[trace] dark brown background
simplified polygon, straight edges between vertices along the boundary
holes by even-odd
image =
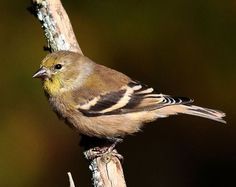
[[[232,0],[177,0],[151,0],[147,1],[141,0],[120,1],[108,0],[63,0],[64,4],[71,19],[80,44],[85,54],[97,62],[124,72],[134,78],[154,87],[158,92],[175,95],[188,96],[194,98],[197,105],[220,109],[226,112],[228,124],[224,125],[209,120],[182,115],[160,120],[144,128],[144,132],[127,138],[118,148],[125,158],[123,165],[128,186],[183,187],[219,187],[236,186],[236,130],[235,123],[236,59],[236,1]],[[1,0],[0,15],[1,66],[0,71],[1,92],[0,123],[0,186],[9,187],[47,187],[52,186],[63,187],[68,186],[66,172],[71,171],[78,186],[83,187],[90,186],[90,175],[86,163],[78,146],[79,138],[75,133],[56,118],[45,99],[39,81],[30,78],[38,67],[41,60],[46,54],[42,49],[45,42],[40,25],[26,10],[30,0],[13,1]]]

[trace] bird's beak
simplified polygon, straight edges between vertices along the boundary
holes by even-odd
[[[48,75],[47,74],[46,68],[42,67],[33,75],[33,78],[44,78]]]

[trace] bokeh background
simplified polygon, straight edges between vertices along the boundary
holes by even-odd
[[[154,87],[159,92],[174,95],[193,97],[198,105],[221,109],[227,113],[227,125],[200,118],[181,115],[159,120],[145,127],[143,132],[126,138],[124,142],[118,146],[119,151],[125,158],[123,165],[128,186],[171,187],[221,187],[236,186],[236,114],[235,110],[236,72],[236,0],[165,0],[128,0],[102,0],[64,0],[63,3],[70,17],[80,44],[85,54],[97,62],[124,72],[134,78]],[[51,110],[44,96],[40,82],[30,78],[38,67],[41,60],[46,54],[41,48],[46,44],[39,22],[25,10],[30,4],[29,0],[14,1],[0,0],[0,56],[1,60],[0,77],[1,92],[0,123],[0,186],[9,187],[49,187],[53,186],[62,187],[68,186],[67,171],[71,171],[77,186],[82,187],[91,186],[90,175],[87,163],[83,158],[78,135],[58,120],[56,116]]]

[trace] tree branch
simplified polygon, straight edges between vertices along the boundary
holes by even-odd
[[[78,53],[83,54],[81,49],[77,41],[71,24],[67,14],[60,1],[61,0],[32,0],[32,6],[30,9],[31,13],[33,13],[39,20],[41,22],[48,45],[47,47],[52,51],[67,50],[73,51]]]
[[[93,178],[92,176],[94,187],[126,187],[122,166],[120,162],[123,158],[115,149],[109,150],[111,151],[107,150],[111,146],[110,143],[106,140],[95,138],[91,138],[86,136],[82,136],[80,143],[80,145],[84,147],[85,151],[84,152],[85,158],[90,161],[89,169],[92,171]],[[99,152],[103,149],[105,149],[104,153],[99,155],[98,152]]]
[[[77,41],[67,14],[62,5],[60,0],[32,0],[32,5],[29,9],[31,13],[35,15],[41,23],[47,42],[47,49],[51,52],[62,50],[67,50],[83,54],[81,49]],[[103,149],[103,146],[107,147],[107,145],[102,144],[98,144],[99,140],[83,136],[81,141],[85,142],[85,145],[81,144],[86,150],[84,153],[85,157],[89,162],[89,168],[92,172],[92,176],[93,182],[94,187],[127,187],[124,179],[123,170],[119,158],[116,156],[119,155],[116,150],[112,150],[99,155],[95,152],[97,146],[99,149]],[[73,180],[70,174],[69,175],[70,186],[73,187],[74,185]]]
[[[68,187],[75,187],[75,186],[72,176],[70,172],[67,173],[69,180],[69,181],[70,186]]]

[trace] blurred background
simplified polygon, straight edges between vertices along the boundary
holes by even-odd
[[[126,180],[128,186],[171,187],[221,187],[236,186],[236,114],[235,110],[236,78],[236,0],[218,0],[154,0],[145,1],[141,0],[102,0],[64,0],[63,3],[70,17],[81,47],[84,53],[92,59],[97,62],[124,72],[133,78],[141,81],[155,88],[157,92],[194,98],[197,105],[219,109],[227,113],[227,125],[208,120],[195,117],[181,115],[159,120],[145,127],[143,132],[127,138],[118,147],[119,152],[125,157],[123,164]],[[29,0],[14,1],[1,0],[0,5],[1,22],[0,26],[1,56],[0,81],[1,89],[0,128],[0,186],[9,187],[49,187],[53,186],[62,187],[69,186],[66,172],[71,171],[77,186],[83,187],[91,186],[90,175],[87,163],[83,157],[78,135],[60,121],[51,110],[45,98],[39,81],[31,78],[33,73],[38,69],[41,60],[47,53],[43,51],[43,47],[46,43],[38,20],[28,13],[26,9],[30,4]]]

